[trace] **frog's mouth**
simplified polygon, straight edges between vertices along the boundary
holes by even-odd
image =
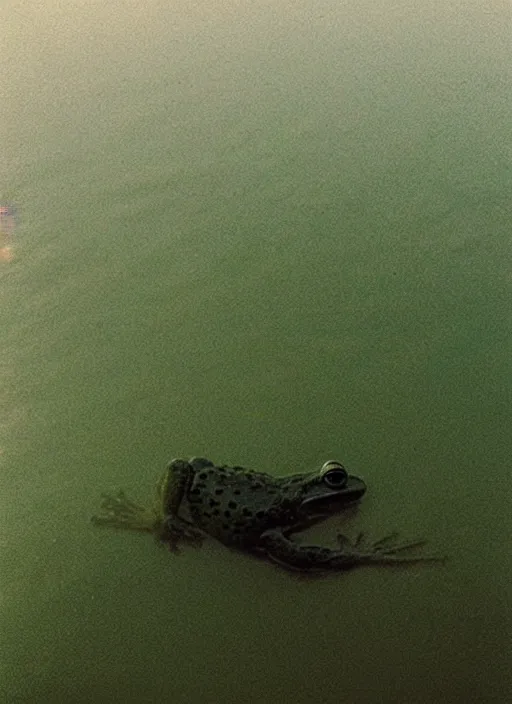
[[[346,484],[343,488],[337,489],[333,489],[325,486],[315,495],[305,498],[301,506],[308,514],[323,515],[328,515],[342,509],[359,501],[366,491],[366,485],[359,477],[349,476]]]

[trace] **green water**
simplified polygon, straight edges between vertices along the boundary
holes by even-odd
[[[2,34],[0,204],[15,203],[18,215],[11,260],[0,261],[0,702],[13,703],[282,702],[330,704],[504,702],[511,700],[512,579],[510,491],[512,352],[510,237],[512,170],[512,57],[510,8],[503,4],[346,2],[148,3],[4,3],[0,15]],[[364,478],[370,488],[355,518],[334,518],[309,534],[316,543],[330,543],[338,528],[379,537],[394,528],[407,537],[423,536],[450,560],[444,567],[366,568],[321,580],[301,579],[212,542],[174,557],[146,536],[103,531],[88,523],[104,492],[122,486],[138,498],[150,497],[168,459],[192,454],[279,474],[310,469],[335,456]]]

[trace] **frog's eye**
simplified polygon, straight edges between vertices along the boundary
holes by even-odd
[[[344,487],[346,485],[348,478],[348,474],[342,465],[337,462],[329,461],[322,466],[322,479],[330,488],[337,489]]]

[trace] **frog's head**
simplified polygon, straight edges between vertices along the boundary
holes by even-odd
[[[341,463],[329,459],[321,468],[319,472],[312,473],[311,478],[303,484],[299,510],[311,517],[316,516],[328,516],[361,499],[366,490],[366,485],[361,479],[348,473]]]

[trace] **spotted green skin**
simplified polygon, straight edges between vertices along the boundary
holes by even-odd
[[[200,544],[206,533],[228,546],[262,555],[285,567],[306,571],[344,570],[359,564],[427,561],[444,559],[437,556],[411,555],[408,551],[423,545],[424,541],[397,543],[395,533],[368,544],[361,533],[352,543],[343,535],[337,535],[339,547],[335,549],[312,545],[300,545],[290,539],[291,535],[342,510],[358,501],[366,491],[366,485],[358,477],[348,474],[341,464],[333,461],[324,464],[320,470],[279,477],[239,467],[218,466],[206,458],[196,457],[189,460],[175,459],[169,465],[158,487],[157,499],[152,509],[147,509],[131,501],[121,492],[116,496],[104,496],[103,514],[92,518],[96,524],[150,531],[176,552],[180,543]]]
[[[171,461],[162,485],[163,511],[168,517],[171,527],[178,517],[182,506],[186,504],[192,524],[227,545],[244,549],[259,548],[261,536],[267,531],[279,528],[290,533],[316,521],[312,518],[320,511],[320,519],[361,497],[367,488],[359,478],[348,475],[346,484],[339,488],[330,488],[322,480],[322,473],[317,470],[310,472],[281,477],[274,477],[268,474],[239,467],[217,466],[207,458],[193,458],[188,461],[179,459]],[[334,508],[327,506],[327,500],[332,501]]]

